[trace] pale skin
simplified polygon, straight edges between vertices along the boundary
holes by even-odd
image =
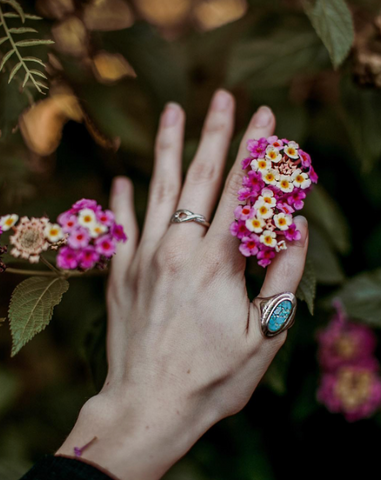
[[[258,307],[248,299],[244,273],[246,260],[238,251],[239,241],[228,232],[243,175],[240,162],[247,155],[246,140],[274,134],[275,119],[269,107],[262,107],[253,115],[240,145],[236,160],[221,191],[224,165],[233,130],[235,102],[233,96],[222,89],[215,93],[208,112],[198,149],[182,186],[181,177],[181,163],[185,115],[179,104],[168,104],[162,113],[156,141],[154,170],[150,187],[148,207],[144,227],[140,238],[134,212],[132,182],[124,177],[115,178],[111,196],[111,207],[128,234],[128,242],[120,246],[113,262],[107,291],[108,319],[107,349],[109,366],[108,375],[103,389],[83,406],[76,424],[57,454],[74,457],[74,447],[82,447],[96,436],[96,440],[83,453],[81,459],[103,470],[112,477],[121,480],[158,480],[213,425],[224,417],[235,414],[245,406],[275,355],[286,340],[287,331],[272,338],[264,338],[261,333]],[[303,237],[278,255],[267,271],[259,296],[269,296],[286,291],[295,292],[302,276],[308,244],[307,220],[299,216],[294,220]],[[169,225],[169,219],[177,209],[184,208],[204,215],[209,220],[218,201],[217,209],[209,230],[195,222]]]

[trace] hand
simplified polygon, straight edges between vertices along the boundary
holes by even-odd
[[[113,187],[110,205],[129,235],[129,241],[120,247],[112,266],[108,289],[108,333],[107,344],[109,368],[107,379],[101,392],[86,403],[72,432],[57,454],[73,456],[73,447],[84,445],[96,435],[98,439],[83,454],[83,459],[93,463],[119,479],[152,480],[160,478],[170,466],[183,456],[202,434],[216,422],[239,411],[245,406],[276,353],[286,339],[286,331],[273,338],[264,338],[261,333],[259,311],[248,299],[244,277],[245,259],[238,251],[239,241],[228,232],[243,175],[240,162],[246,155],[246,143],[249,138],[269,137],[274,131],[275,120],[270,108],[262,107],[254,114],[241,143],[236,161],[229,174],[213,220],[209,230],[195,222],[168,225],[171,215],[181,207],[211,217],[221,186],[225,159],[233,130],[234,98],[228,93],[220,90],[214,97],[207,116],[198,150],[186,176],[185,183],[181,187],[181,161],[185,115],[177,104],[169,104],[162,114],[156,144],[155,166],[150,188],[148,209],[140,242],[134,213],[131,181],[125,178],[116,178]],[[278,255],[267,271],[260,296],[269,296],[286,291],[295,292],[303,272],[308,241],[307,223],[303,217],[296,217],[296,223],[303,237]]]

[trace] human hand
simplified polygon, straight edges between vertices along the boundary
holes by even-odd
[[[270,339],[261,335],[259,310],[248,298],[244,277],[245,259],[238,251],[239,240],[231,235],[229,229],[244,173],[240,163],[246,154],[247,139],[271,136],[275,127],[275,119],[269,108],[261,107],[253,117],[242,140],[236,160],[227,179],[213,220],[209,229],[194,222],[169,225],[169,219],[176,210],[182,208],[211,217],[217,201],[222,181],[224,164],[233,130],[234,114],[234,99],[228,92],[220,91],[214,96],[204,127],[199,147],[181,187],[181,161],[185,115],[179,105],[169,104],[163,112],[157,137],[155,163],[150,189],[147,213],[140,241],[134,212],[131,181],[123,177],[115,179],[111,197],[111,207],[127,232],[130,241],[120,246],[110,274],[107,297],[108,309],[108,329],[107,346],[109,369],[105,384],[101,392],[86,403],[72,432],[56,454],[73,456],[73,447],[84,445],[96,435],[97,439],[83,454],[83,458],[120,479],[153,480],[160,478],[197,440],[214,423],[241,410],[248,401],[273,358],[286,339],[286,331]],[[295,292],[303,272],[308,241],[307,222],[302,216],[295,219],[302,238],[290,244],[287,250],[278,253],[268,270],[259,295],[265,297],[287,291]]]

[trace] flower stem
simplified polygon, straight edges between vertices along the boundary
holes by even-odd
[[[103,276],[107,274],[109,270],[96,270],[87,272],[83,272],[73,271],[72,272],[66,271],[57,271],[55,272],[43,270],[20,269],[16,268],[8,267],[4,272],[15,274],[27,276],[46,276],[50,277],[53,276],[67,278],[73,277],[92,276]]]
[[[47,266],[47,267],[58,275],[62,274],[61,273],[57,268],[53,266],[50,262],[41,255],[40,256],[41,261]]]

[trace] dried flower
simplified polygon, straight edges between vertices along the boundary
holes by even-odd
[[[32,263],[38,263],[41,253],[49,248],[49,243],[45,236],[45,229],[48,223],[48,218],[34,218],[22,217],[18,225],[13,228],[15,232],[13,236],[10,237],[10,242],[14,247],[10,253],[15,257],[20,257],[28,260]]]

